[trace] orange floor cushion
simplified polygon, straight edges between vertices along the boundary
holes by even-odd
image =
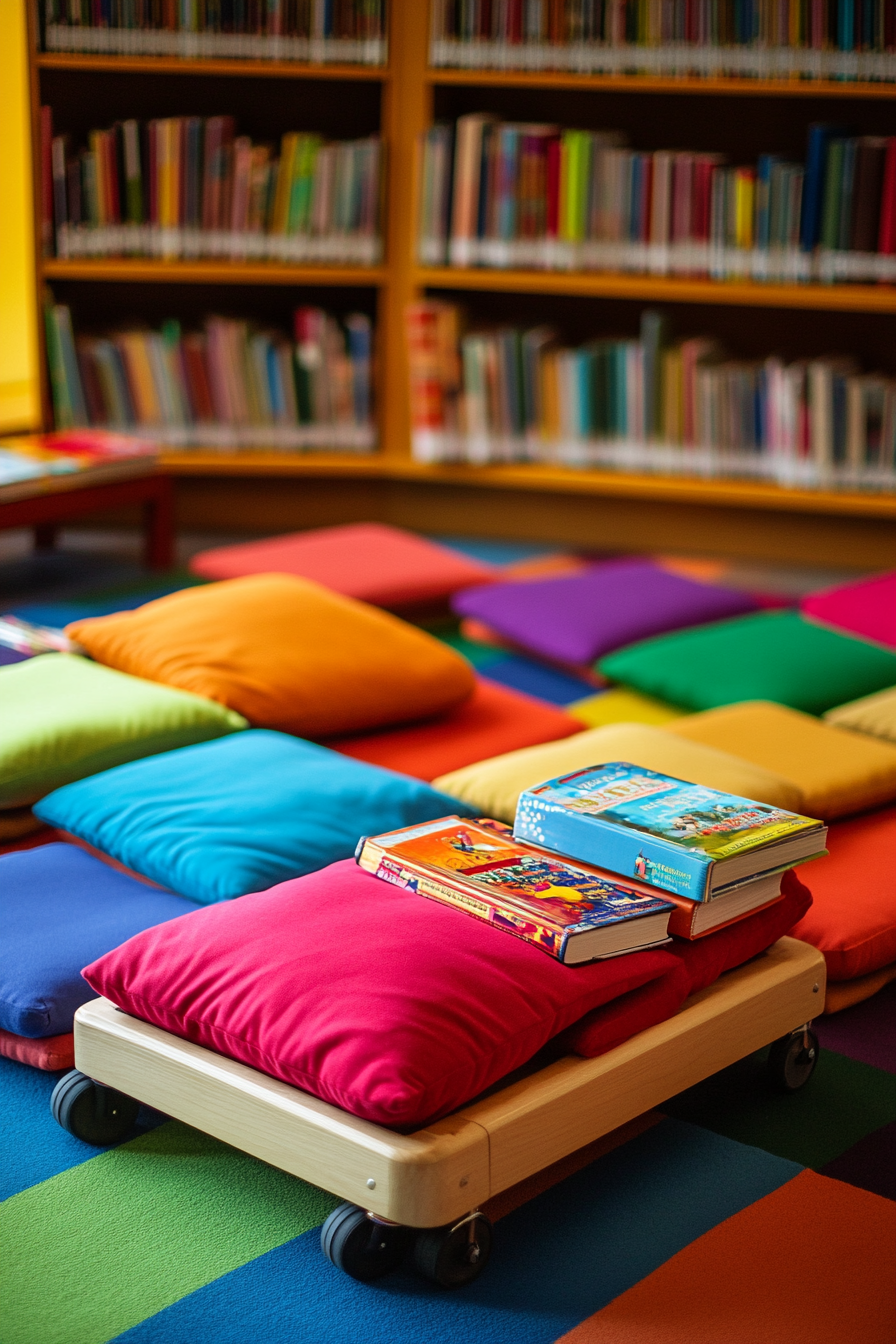
[[[829,979],[837,981],[850,980],[876,972],[896,960],[896,806],[831,825],[828,835],[829,856],[814,861],[800,872],[813,894],[813,906],[791,932],[793,936],[815,945],[825,956]]]
[[[329,740],[327,745],[350,756],[430,781],[440,775],[498,754],[561,739],[583,730],[582,723],[553,706],[483,678],[477,678],[474,694],[457,709],[432,721],[382,732]]]
[[[265,574],[183,589],[131,611],[77,621],[67,629],[94,659],[118,670],[187,690],[238,710],[255,726],[316,738],[410,722],[452,710],[474,691],[474,674],[466,660],[448,645],[391,614],[333,592],[309,580],[281,574]]]
[[[457,590],[494,580],[499,574],[494,568],[416,534],[390,526],[370,522],[328,527],[208,550],[193,556],[189,569],[204,578],[218,580],[272,572],[287,573],[311,579],[339,593],[383,607],[400,609],[444,600]]]

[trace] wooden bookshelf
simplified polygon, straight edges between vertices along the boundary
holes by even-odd
[[[609,304],[662,303],[706,316],[727,306],[767,332],[770,349],[784,310],[813,313],[812,325],[837,347],[838,322],[867,323],[883,359],[896,347],[896,286],[759,284],[626,274],[536,272],[420,267],[416,259],[416,143],[431,122],[437,98],[494,89],[505,100],[524,96],[527,120],[539,94],[695,96],[694,117],[705,123],[715,100],[745,99],[745,120],[758,99],[786,99],[794,117],[811,115],[800,100],[831,99],[831,119],[843,115],[843,100],[858,100],[888,128],[896,86],[842,81],[659,78],[430,68],[428,4],[391,3],[388,67],[37,53],[34,0],[30,0],[32,114],[37,132],[42,79],[51,80],[55,98],[70,80],[88,80],[99,126],[113,119],[103,111],[104,80],[123,74],[158,76],[171,104],[183,104],[182,82],[168,77],[227,79],[226,98],[246,80],[294,81],[297,106],[305,88],[333,82],[333,97],[345,100],[346,84],[379,85],[380,131],[387,145],[385,261],[378,267],[294,266],[263,262],[39,259],[37,267],[37,299],[48,281],[63,302],[68,292],[95,295],[94,322],[116,287],[141,286],[177,287],[180,295],[226,289],[225,307],[285,289],[374,289],[377,307],[377,385],[380,449],[376,454],[166,451],[162,460],[174,478],[182,525],[260,532],[371,517],[437,531],[521,537],[607,549],[664,549],[878,568],[896,565],[896,495],[793,490],[747,481],[703,480],[531,466],[426,466],[411,459],[404,314],[407,303],[429,292],[454,292],[487,316],[490,296],[542,296],[547,303]]]

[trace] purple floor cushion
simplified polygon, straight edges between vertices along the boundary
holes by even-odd
[[[690,580],[644,560],[618,560],[591,566],[579,573],[527,582],[497,583],[463,592],[452,599],[453,610],[461,616],[480,620],[501,636],[545,658],[565,663],[588,664],[606,653],[649,636],[755,611],[758,603],[747,594]]]
[[[75,1009],[96,995],[80,974],[83,966],[145,929],[197,909],[195,903],[125,875],[73,845],[54,843],[0,856],[0,1022],[1,1031],[32,1039],[58,1036],[71,1032]]]
[[[570,968],[523,940],[499,931],[461,911],[383,882],[346,860],[322,870],[142,933],[84,970],[91,986],[126,1012],[303,1089],[360,1117],[396,1128],[412,1128],[450,1112],[532,1057],[549,1039],[598,1006],[676,969],[678,960],[664,947]]]

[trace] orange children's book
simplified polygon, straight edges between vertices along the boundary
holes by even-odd
[[[657,892],[612,878],[583,864],[570,863],[532,845],[514,840],[510,829],[495,821],[468,821],[454,816],[372,838],[363,838],[357,850],[358,865],[381,879],[457,908],[529,942],[568,965],[594,960],[665,943],[672,904]]]

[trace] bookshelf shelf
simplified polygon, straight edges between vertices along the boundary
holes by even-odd
[[[36,56],[36,67],[43,70],[148,74],[153,75],[194,75],[289,79],[365,80],[384,82],[390,79],[389,66],[232,59],[187,59],[163,57],[111,56],[80,54],[41,53]]]
[[[671,302],[876,313],[896,313],[896,287],[847,285],[791,285],[697,280],[612,273],[515,271],[480,268],[433,268],[418,269],[417,280],[422,287],[445,290],[489,290],[643,300],[649,302]]]
[[[519,71],[430,67],[427,72],[428,82],[435,87],[451,85],[530,88],[641,93],[662,93],[760,97],[790,97],[876,99],[896,99],[896,83],[791,79],[699,78],[622,75],[569,74],[559,71]]]
[[[388,280],[386,267],[291,266],[272,263],[253,263],[202,261],[190,262],[138,259],[67,260],[47,258],[43,263],[43,275],[48,280],[59,280],[137,283],[305,286],[381,286]]]

